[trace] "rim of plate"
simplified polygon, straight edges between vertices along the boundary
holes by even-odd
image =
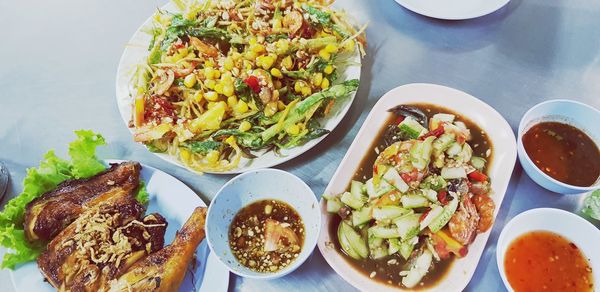
[[[415,13],[429,17],[438,19],[449,20],[466,20],[481,17],[492,13],[500,9],[506,5],[511,1],[509,0],[495,0],[497,3],[497,5],[491,6],[487,9],[464,13],[448,14],[433,12],[416,5],[413,5],[413,1],[409,0],[395,0],[395,2],[407,9]]]
[[[126,44],[133,44],[133,46],[126,46],[120,58],[116,73],[115,84],[116,100],[120,115],[125,125],[131,134],[135,132],[128,125],[131,112],[131,102],[129,85],[131,77],[131,66],[142,61],[142,59],[135,60],[129,56],[133,50],[139,49],[140,44],[135,44],[136,39],[147,34],[141,31],[145,27],[151,24],[153,16],[149,16],[136,30]],[[277,156],[271,151],[263,153],[259,157],[249,160],[242,158],[240,164],[250,164],[230,170],[221,172],[205,171],[202,173],[217,174],[239,174],[248,171],[276,166],[298,157],[313,148],[330,134],[329,133],[307,142],[304,145],[281,151],[283,155]],[[332,116],[319,120],[323,127],[331,132],[335,130],[347,114],[355,99],[360,88],[359,84],[359,88],[348,96],[343,98],[343,102],[338,105],[336,111]],[[360,84],[362,68],[362,59],[357,46],[355,52],[355,54],[348,58],[360,65],[349,65],[343,73],[351,73],[346,79],[358,79]],[[163,153],[156,153],[150,152],[165,161],[188,170],[194,173],[198,172],[184,165],[171,155]],[[256,161],[261,161],[260,158],[266,155],[273,155],[275,159],[264,164],[254,165]],[[172,11],[179,11],[171,1],[170,2],[160,7],[161,10]],[[146,43],[141,46],[145,57],[147,54]],[[333,123],[326,127],[327,123]],[[144,144],[135,142],[137,144]]]
[[[509,124],[501,114],[488,104],[482,100],[466,92],[450,87],[442,85],[427,83],[412,83],[398,86],[383,94],[382,96],[374,106],[361,126],[356,136],[357,138],[365,134],[362,133],[369,130],[364,126],[371,121],[374,117],[373,109],[377,108],[379,103],[384,103],[385,99],[392,98],[396,92],[410,88],[433,88],[462,95],[466,97],[495,114],[501,119],[501,124],[497,125],[498,128],[504,129],[510,138],[511,142],[507,147],[507,156],[504,163],[508,163],[509,167],[502,171],[505,175],[500,174],[502,180],[506,180],[506,184],[501,184],[495,192],[502,191],[502,195],[495,198],[496,208],[494,212],[494,219],[496,219],[501,205],[505,197],[509,182],[513,172],[517,157],[517,148],[515,136]],[[348,272],[338,266],[338,259],[334,256],[343,257],[341,252],[328,250],[327,244],[324,240],[330,237],[323,232],[328,232],[328,226],[322,226],[319,238],[318,245],[319,250],[327,262],[334,271],[351,285],[359,290],[372,288],[376,286],[366,286],[361,282],[363,278],[362,272],[346,263],[346,266],[353,271]],[[475,261],[475,266],[469,271],[462,271],[470,274],[468,281],[456,283],[456,280],[451,280],[450,284],[463,287],[459,290],[463,290],[472,278],[482,256],[494,225],[490,229],[485,232],[478,235],[472,245],[476,243],[481,250],[475,249],[471,253],[477,251],[475,258],[471,258],[465,257],[460,260],[466,260]],[[380,291],[411,291],[398,286],[398,287],[391,286],[372,280]],[[333,180],[341,175],[342,170],[338,167],[331,179],[324,192],[326,193],[329,189]],[[344,164],[346,160],[351,158],[346,157],[349,151],[354,148],[358,140],[355,138],[341,161],[340,165]],[[427,288],[433,291],[445,291],[437,283],[435,286]],[[430,104],[437,105],[436,99],[421,101]],[[329,220],[327,216],[323,216],[322,224],[328,224]],[[322,212],[326,213],[326,204],[320,203]],[[491,165],[499,163],[496,155]],[[459,267],[453,265],[448,272]],[[466,115],[465,116],[473,121],[473,117]],[[446,281],[447,277],[446,275],[441,281]],[[453,108],[449,108],[460,113],[460,111]],[[341,261],[348,261],[344,257]],[[335,256],[330,254],[335,252]],[[353,277],[358,275],[362,277]],[[388,95],[390,96],[384,99]]]

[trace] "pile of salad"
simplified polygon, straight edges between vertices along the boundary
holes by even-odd
[[[327,201],[327,211],[340,215],[341,221],[337,229],[338,244],[346,255],[358,261],[385,259],[389,263],[400,263],[401,284],[405,287],[415,287],[435,267],[436,263],[456,257],[463,257],[467,254],[468,246],[478,234],[487,231],[493,223],[494,203],[490,196],[490,181],[485,172],[487,159],[473,155],[470,129],[453,114],[439,113],[428,119],[416,109],[406,106],[401,106],[393,109],[398,115],[396,122],[387,128],[385,134],[385,149],[379,152],[373,166],[372,177],[364,182],[352,180],[349,191],[334,195],[323,195]]]
[[[242,157],[255,158],[258,153],[295,147],[328,133],[316,120],[331,113],[334,104],[358,89],[358,80],[338,80],[338,71],[348,64],[349,57],[355,56],[358,50],[364,55],[362,33],[365,28],[357,30],[346,22],[342,14],[330,9],[328,1],[267,0],[191,1],[173,1],[182,12],[175,14],[159,10],[153,17],[152,38],[147,59],[139,65],[132,81],[131,97],[134,110],[131,125],[134,129],[134,139],[145,144],[152,152],[165,152],[175,157],[186,166],[198,172],[220,172],[236,168]]]

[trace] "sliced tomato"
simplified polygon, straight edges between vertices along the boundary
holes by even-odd
[[[396,126],[397,125],[401,123],[405,118],[405,116],[398,116],[395,121]]]
[[[259,82],[259,79],[255,76],[252,75],[250,76],[244,80],[244,84],[245,82],[255,93],[259,93],[261,90]]]
[[[438,201],[444,205],[446,205],[448,203],[447,194],[448,194],[446,190],[439,190],[437,196]]]
[[[488,177],[480,171],[476,170],[468,174],[468,177],[472,180],[480,182],[484,182],[488,180]]]

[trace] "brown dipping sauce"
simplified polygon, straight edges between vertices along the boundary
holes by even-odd
[[[582,131],[570,125],[558,122],[541,122],[530,129],[525,133],[522,139],[525,150],[528,155],[537,167],[545,173],[555,179],[567,184],[576,186],[585,187],[593,185],[597,180],[600,174],[600,151],[594,141],[586,134]]]
[[[546,231],[533,231],[520,236],[510,244],[505,256],[504,267],[508,282],[515,291],[590,291],[594,290],[592,270],[588,261],[576,245],[560,235]]]
[[[396,287],[400,287],[407,289],[400,284],[402,278],[399,274],[400,271],[406,270],[406,261],[398,255],[393,255],[379,259],[372,259],[356,260],[348,256],[344,256],[347,262],[356,269],[365,275],[370,277],[375,272],[372,279]],[[464,122],[467,127],[471,130],[472,139],[468,142],[473,148],[473,155],[486,158],[488,162],[486,169],[491,165],[493,154],[489,155],[493,150],[486,133],[477,125],[465,117],[449,109],[430,104],[422,103],[420,104],[406,104],[423,111],[428,118],[438,113],[445,113],[454,114],[457,120]],[[378,148],[380,151],[385,149],[384,142],[384,137],[386,126],[395,123],[397,117],[390,112],[388,120],[383,128],[377,134],[371,147],[373,151],[369,151],[363,158],[353,177],[354,180],[363,181],[372,176],[373,164],[378,155],[373,149]],[[450,269],[454,262],[455,257],[452,255],[449,259],[435,263],[433,269],[422,279],[420,284],[412,289],[415,290],[431,288],[442,279]],[[333,245],[337,251],[343,254],[343,252],[337,238],[337,232],[341,219],[339,215],[332,215],[328,229],[329,234]]]

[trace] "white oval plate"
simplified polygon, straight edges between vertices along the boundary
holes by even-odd
[[[506,224],[501,233],[497,242],[496,253],[497,265],[503,282],[506,288],[510,291],[514,291],[511,287],[505,274],[504,267],[504,258],[509,245],[517,238],[526,233],[533,231],[548,231],[556,233],[566,238],[575,243],[585,257],[589,260],[595,281],[594,286],[597,287],[597,282],[600,277],[600,249],[598,249],[598,243],[600,243],[600,231],[593,225],[589,222],[575,214],[560,209],[546,208],[539,208],[525,211],[517,215]]]
[[[493,158],[488,167],[488,173],[491,180],[493,192],[491,196],[495,203],[494,217],[496,216],[500,207],[508,185],[517,156],[515,138],[512,129],[503,117],[491,107],[482,101],[464,92],[444,86],[429,84],[409,84],[395,88],[384,95],[373,108],[366,119],[327,187],[324,194],[338,194],[344,192],[358,169],[362,158],[370,151],[374,151],[372,147],[375,137],[387,122],[390,114],[387,110],[401,104],[427,103],[447,108],[474,122],[487,133],[493,148]],[[326,204],[322,202],[321,207],[323,217],[318,246],[325,259],[339,275],[355,287],[364,291],[387,291],[402,290],[397,286],[390,286],[373,280],[363,273],[353,268],[342,254],[332,247],[328,226],[333,215],[327,213]],[[467,285],[475,271],[479,260],[484,250],[490,231],[478,235],[474,241],[469,247],[468,255],[464,258],[456,259],[444,278],[429,290],[433,291],[462,291]]]
[[[438,19],[453,20],[461,20],[479,17],[489,14],[505,6],[510,0],[394,0],[399,4],[407,9],[419,14]]]
[[[126,126],[128,126],[132,116],[132,100],[130,97],[130,80],[136,65],[144,61],[148,54],[147,47],[151,39],[150,35],[142,31],[144,28],[151,27],[152,23],[151,18],[148,18],[137,30],[128,43],[121,57],[117,72],[116,81],[116,94],[117,102],[121,116]],[[281,155],[277,155],[272,151],[265,153],[259,153],[257,158],[252,160],[243,158],[237,168],[229,171],[221,172],[206,172],[211,173],[234,174],[256,169],[272,167],[290,160],[298,156],[307,151],[324,139],[327,135],[322,136],[322,137],[312,140],[301,146],[280,151]],[[318,120],[323,128],[332,131],[341,121],[349,109],[355,97],[356,91],[346,98],[336,104],[329,117]],[[340,71],[338,80],[360,79],[361,65],[351,65]],[[193,170],[186,167],[175,158],[167,154],[161,153],[154,153],[159,157],[170,163],[186,168],[193,172]],[[354,64],[361,64],[361,59],[357,48],[355,54],[347,61]],[[172,2],[162,7],[161,10],[172,11],[179,11]],[[129,131],[133,134],[133,129],[128,127]]]
[[[168,174],[152,167],[142,164],[141,179],[145,182],[150,200],[146,213],[158,212],[167,220],[168,224],[165,236],[165,245],[170,244],[174,239],[176,231],[180,229],[196,207],[201,206],[206,207],[205,203],[197,196],[195,192],[180,181]],[[205,239],[196,250],[196,261],[194,270],[189,269],[179,291],[202,291],[213,292],[227,291],[229,283],[229,270],[216,259],[209,250]],[[13,286],[16,291],[26,291],[49,292],[57,290],[45,281],[35,262],[30,262],[10,271]],[[121,162],[123,160],[106,160],[106,164]]]

